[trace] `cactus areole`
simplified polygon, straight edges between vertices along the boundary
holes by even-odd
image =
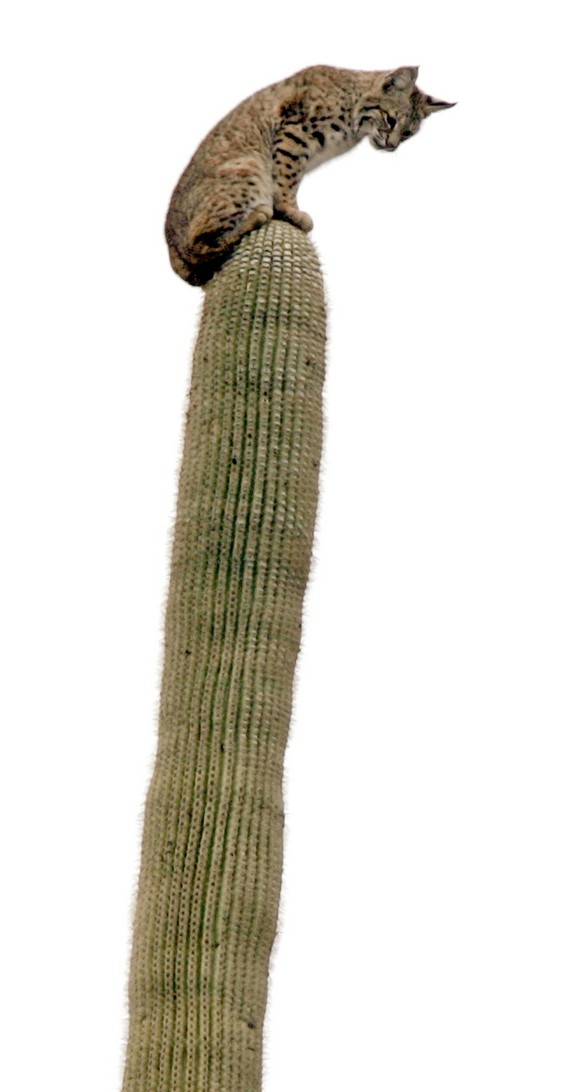
[[[282,777],[305,588],[309,572],[318,493],[324,371],[325,315],[322,279],[315,251],[304,231],[276,219],[243,237],[233,254],[208,283],[196,346],[184,437],[165,624],[165,646],[156,762],[147,795],[129,981],[129,1020],[123,1092],[259,1092],[269,961],[276,929],[282,869],[283,814]]]

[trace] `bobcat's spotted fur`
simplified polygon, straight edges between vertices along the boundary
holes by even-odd
[[[302,176],[325,160],[349,150],[367,135],[375,148],[391,151],[418,130],[424,117],[451,104],[435,99],[416,88],[417,67],[404,67],[382,72],[364,72],[314,65],[247,98],[216,125],[200,145],[175,187],[166,220],[166,237],[173,269],[191,284],[205,284],[243,235],[274,217],[282,218],[309,232],[313,224],[310,216],[297,208],[296,195]]]

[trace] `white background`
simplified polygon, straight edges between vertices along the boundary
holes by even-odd
[[[154,756],[164,599],[191,349],[202,295],[171,274],[161,230],[171,190],[199,140],[229,108],[258,88],[315,62],[371,70],[419,63],[421,88],[459,105],[428,120],[419,136],[388,158],[364,144],[305,179],[298,203],[312,215],[330,303],[325,452],[314,571],[308,593],[286,778],[287,837],[283,905],[270,991],[264,1092],[435,1092],[579,1092],[582,1082],[582,690],[582,593],[579,148],[580,92],[571,5],[491,1],[356,5],[244,3],[61,3],[14,5],[2,35],[3,191],[1,210],[3,353],[0,433],[2,476],[2,714],[1,757],[3,1086],[11,1091],[112,1092],[120,1087],[125,1029],[125,993],[143,802]]]

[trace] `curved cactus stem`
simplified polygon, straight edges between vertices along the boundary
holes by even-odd
[[[283,825],[282,778],[305,586],[309,573],[318,490],[324,369],[325,317],[322,278],[313,246],[302,230],[274,220],[243,238],[236,250],[205,288],[204,308],[194,353],[191,391],[184,436],[167,607],[157,757],[147,797],[129,979],[129,1023],[123,1092],[258,1092],[261,1085],[263,1030],[269,961],[276,928],[281,880]]]

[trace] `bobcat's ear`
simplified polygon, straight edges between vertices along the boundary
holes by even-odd
[[[387,73],[383,80],[382,88],[383,92],[387,92],[393,89],[404,91],[413,87],[418,76],[418,67],[401,67],[391,72]]]
[[[429,95],[424,95],[424,101],[423,105],[424,113],[428,115],[429,114],[436,111],[453,107],[457,103],[452,103],[437,99]]]

